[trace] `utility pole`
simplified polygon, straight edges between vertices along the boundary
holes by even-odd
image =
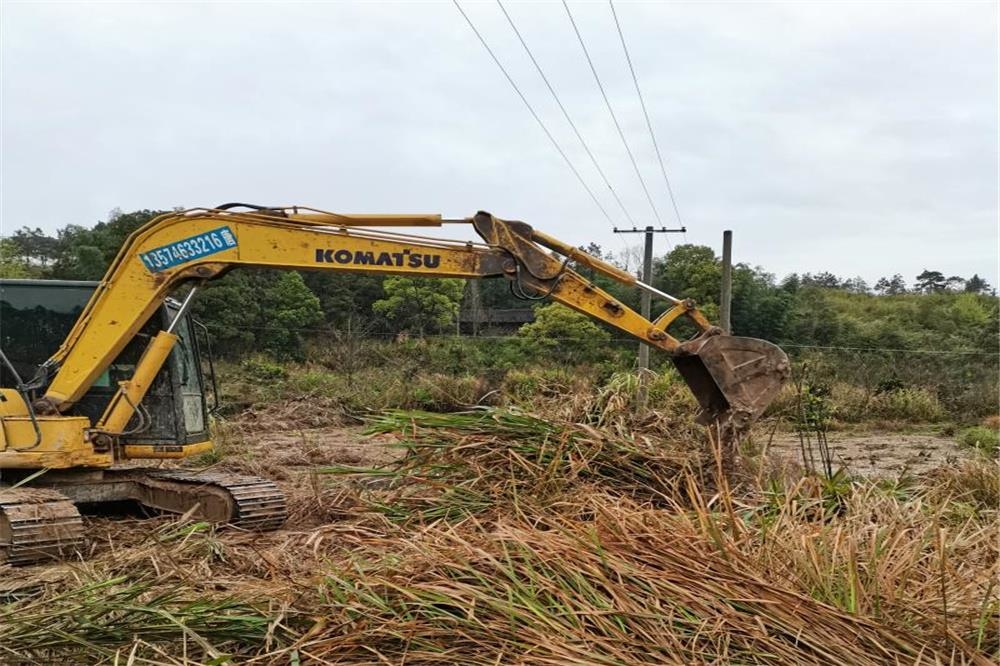
[[[732,283],[732,230],[725,230],[723,236],[722,276],[720,300],[720,327],[728,334],[732,334],[731,319]]]
[[[467,311],[472,322],[472,336],[476,338],[479,334],[480,321],[482,316],[481,308],[480,287],[480,283],[479,279],[469,279],[467,282],[468,288],[467,292],[468,302],[468,307]]]
[[[669,229],[665,227],[657,228],[648,226],[643,229],[636,228],[628,229],[613,228],[614,233],[644,233],[645,237],[642,273],[641,281],[646,284],[651,284],[652,280],[653,239],[653,233],[686,233],[686,228],[682,227],[678,229]],[[645,371],[649,369],[649,345],[640,342],[638,358],[638,363],[640,374],[640,380],[639,403],[640,409],[644,409],[646,401],[646,380]],[[641,315],[648,320],[651,319],[651,294],[643,289],[641,296]]]

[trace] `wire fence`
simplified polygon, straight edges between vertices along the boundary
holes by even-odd
[[[863,413],[881,410],[887,418],[922,418],[936,420],[950,416],[982,416],[997,413],[1000,402],[1000,350],[911,348],[821,345],[787,341],[778,343],[791,359],[793,384],[811,391],[832,396],[848,418],[860,418]],[[388,359],[420,358],[419,368],[443,368],[461,375],[495,371],[505,364],[526,367],[556,363],[565,366],[598,363],[609,371],[634,371],[639,341],[628,336],[612,336],[596,347],[577,337],[547,337],[545,352],[522,345],[524,337],[513,332],[490,331],[480,335],[449,333],[401,336],[378,330],[352,330],[340,328],[309,327],[293,329],[304,336],[313,350],[308,354],[332,368],[349,366],[355,370],[369,363],[382,364]],[[670,372],[672,364],[668,353],[654,353],[651,360],[654,371]],[[272,328],[249,326],[247,330],[258,331]]]

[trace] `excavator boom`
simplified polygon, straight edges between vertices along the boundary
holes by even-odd
[[[156,509],[263,531],[281,526],[287,511],[285,498],[274,482],[255,477],[118,465],[124,460],[182,458],[210,450],[204,393],[180,386],[192,378],[201,381],[190,322],[185,314],[201,284],[238,267],[344,271],[417,276],[508,279],[514,293],[528,299],[551,298],[668,353],[701,406],[700,421],[733,431],[750,425],[774,398],[788,374],[788,359],[778,347],[761,340],[729,336],[710,324],[691,300],[678,299],[640,282],[632,275],[520,222],[503,220],[482,211],[464,220],[445,220],[437,215],[342,215],[304,208],[267,208],[234,204],[172,213],[155,218],[129,237],[62,343],[30,382],[23,382],[7,356],[0,351],[0,359],[18,388],[0,388],[0,499],[0,562],[23,564],[70,554],[82,542],[84,528],[75,505],[128,500]],[[579,265],[668,301],[669,307],[651,322],[573,269]],[[436,227],[446,224],[472,226],[481,241],[458,241],[397,232],[398,227]],[[698,333],[684,342],[668,331],[680,317],[690,322]],[[173,440],[159,435],[166,413],[176,425]],[[170,409],[152,415],[148,407],[166,395]],[[182,285],[190,286],[182,303],[165,301]],[[110,369],[126,378],[110,386]],[[31,482],[31,488],[3,486]]]
[[[729,336],[711,325],[691,301],[674,298],[638,281],[635,276],[519,222],[502,220],[484,212],[463,220],[445,220],[437,215],[343,215],[298,207],[266,208],[230,204],[212,209],[198,209],[161,215],[134,233],[124,245],[60,350],[45,364],[52,375],[43,398],[36,404],[41,412],[58,413],[72,407],[170,293],[183,283],[207,281],[239,266],[402,274],[436,277],[483,278],[504,277],[512,281],[514,292],[532,299],[548,297],[672,354],[673,360],[702,407],[703,421],[748,424],[757,418],[776,395],[788,373],[788,360],[780,349],[765,341]],[[571,261],[599,272],[619,282],[644,289],[670,302],[670,308],[651,322],[592,283],[569,265]],[[390,231],[380,227],[426,227],[460,223],[474,227],[482,242],[457,241]],[[682,343],[667,331],[682,316],[699,329],[696,338]],[[164,356],[162,348],[150,368],[155,371]],[[126,411],[117,415],[116,423],[123,424]],[[169,352],[169,340],[160,343]]]

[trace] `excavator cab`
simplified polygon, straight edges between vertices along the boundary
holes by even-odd
[[[41,436],[34,445],[12,447],[5,433],[0,444],[0,480],[0,564],[28,564],[66,557],[83,544],[85,528],[78,508],[125,502],[137,503],[148,510],[184,514],[217,523],[235,524],[249,529],[272,530],[283,524],[287,511],[284,495],[274,483],[255,477],[214,472],[196,473],[175,469],[128,466],[66,468],[65,456],[39,457],[39,465],[53,467],[33,481],[37,470],[19,468],[17,455],[29,456],[47,443]],[[151,341],[169,329],[177,339],[114,447],[114,460],[181,458],[212,449],[201,350],[196,333],[197,322],[175,301],[167,298],[77,402],[60,417],[31,415],[31,423],[59,420],[96,424],[119,392],[119,385],[132,378]],[[0,345],[9,364],[0,368],[0,387],[5,401],[17,395],[16,391],[61,345],[100,283],[96,282],[0,279]],[[0,426],[13,432],[18,419],[0,419]],[[214,373],[209,372],[210,385],[214,399]],[[18,487],[30,479],[32,488]]]
[[[197,323],[187,314],[175,328],[179,339],[167,362],[158,373],[139,410],[128,425],[126,440],[131,451],[182,454],[186,448],[209,440],[205,377],[202,371],[202,352],[196,332]],[[22,380],[28,380],[63,342],[99,283],[83,281],[0,279],[0,345]],[[151,337],[169,326],[179,311],[179,303],[169,298],[151,318],[68,414],[88,417],[93,423],[98,421],[117,390],[119,382],[130,378]],[[17,380],[7,368],[0,365],[0,387],[16,388]]]

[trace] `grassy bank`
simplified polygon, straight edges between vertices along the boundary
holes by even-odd
[[[316,425],[387,409],[413,409],[450,412],[478,405],[516,407],[601,426],[610,414],[620,425],[641,425],[629,415],[636,415],[637,377],[632,366],[633,346],[609,347],[589,356],[586,363],[569,363],[538,352],[519,338],[429,338],[392,342],[359,339],[332,341],[312,347],[303,362],[278,362],[263,356],[219,364],[224,414],[272,414],[276,402],[285,410],[289,402],[302,404],[296,415],[299,424]],[[977,358],[932,358],[929,365],[883,355],[792,350],[793,379],[765,415],[780,429],[795,430],[803,421],[803,404],[823,410],[824,427],[830,430],[877,428],[890,429],[924,429],[963,441],[983,441],[981,430],[967,435],[968,428],[985,427],[996,431],[996,423],[983,420],[995,415],[999,401],[997,371]],[[665,355],[654,354],[654,371],[649,378],[649,407],[675,425],[691,421],[697,406]],[[977,446],[989,450],[989,439]]]

